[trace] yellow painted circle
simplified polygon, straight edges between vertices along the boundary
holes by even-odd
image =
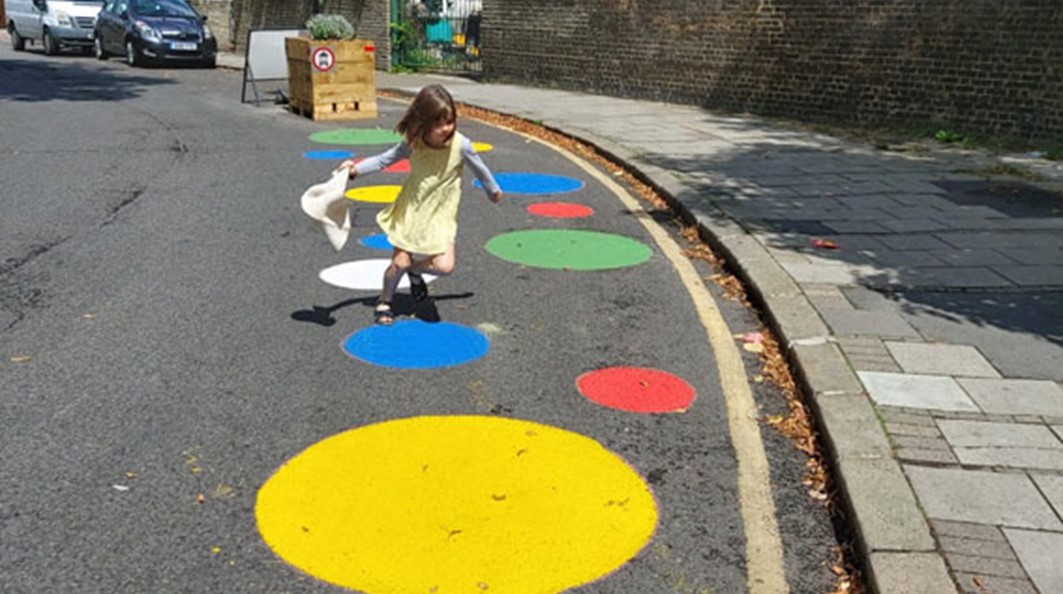
[[[258,527],[266,543],[284,560],[320,580],[370,594],[505,592],[510,594],[559,592],[601,578],[631,559],[652,538],[658,512],[650,488],[625,461],[588,437],[538,423],[493,417],[445,416],[395,420],[347,431],[316,443],[284,464],[259,490],[256,507]]]
[[[345,196],[349,199],[357,201],[375,203],[391,203],[395,201],[402,187],[398,185],[380,185],[355,188],[346,191]]]
[[[487,143],[479,142],[471,142],[472,146],[474,150],[478,153],[484,153],[493,150],[493,145]]]

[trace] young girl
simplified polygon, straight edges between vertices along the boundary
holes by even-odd
[[[387,151],[359,162],[346,161],[340,166],[348,168],[350,178],[378,171],[408,156],[410,163],[410,172],[395,202],[380,212],[376,218],[394,248],[391,262],[384,275],[382,292],[374,313],[374,321],[379,324],[392,324],[395,318],[390,303],[404,273],[409,277],[411,294],[417,302],[424,300],[429,293],[422,273],[443,276],[453,273],[456,262],[455,245],[458,209],[461,193],[463,163],[470,166],[492,202],[499,203],[503,193],[468,139],[456,132],[457,112],[451,95],[441,85],[430,85],[420,90],[395,128],[404,137],[400,143]]]

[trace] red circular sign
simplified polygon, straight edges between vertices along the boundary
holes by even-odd
[[[315,69],[322,72],[331,70],[335,64],[336,60],[334,52],[329,47],[319,47],[314,49],[311,55],[311,63]]]
[[[695,398],[695,390],[684,380],[667,372],[646,368],[618,366],[585,373],[578,378],[576,382],[579,392],[591,401],[607,407],[631,412],[648,413],[660,413],[683,412],[690,406]]]

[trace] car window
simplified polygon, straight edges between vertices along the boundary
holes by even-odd
[[[143,16],[165,16],[188,17],[196,17],[197,13],[186,3],[180,0],[133,0],[136,14]]]
[[[125,13],[128,9],[128,4],[127,0],[119,0],[115,3],[114,12],[119,15]]]

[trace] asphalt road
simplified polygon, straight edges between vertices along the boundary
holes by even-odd
[[[487,356],[461,366],[415,371],[384,368],[353,359],[340,348],[347,336],[370,325],[374,292],[340,289],[318,280],[318,271],[336,264],[388,255],[357,244],[356,238],[377,232],[372,216],[380,206],[356,205],[354,238],[342,252],[333,252],[317,226],[300,211],[298,199],[307,186],[325,179],[334,163],[303,158],[306,151],[340,147],[312,143],[309,134],[339,127],[392,127],[404,106],[382,99],[379,119],[350,124],[319,124],[269,107],[239,104],[241,73],[222,70],[144,69],[72,55],[15,54],[7,45],[0,52],[0,455],[0,592],[333,592],[339,589],[282,560],[262,539],[255,519],[258,491],[285,462],[332,435],[402,418],[468,416],[527,420],[589,438],[623,459],[652,489],[658,515],[652,538],[631,561],[573,592],[747,592],[745,533],[740,512],[737,464],[715,360],[689,294],[660,248],[608,188],[553,149],[478,122],[460,121],[463,134],[495,147],[483,157],[494,172],[540,172],[577,178],[585,184],[578,193],[548,197],[592,206],[595,217],[560,221],[532,216],[524,208],[539,198],[511,194],[496,207],[466,177],[455,275],[433,282],[429,316],[481,330],[490,340]],[[786,440],[765,427],[764,434],[787,580],[793,592],[827,592],[833,580],[828,566],[835,540],[828,512],[808,497],[801,483],[803,458]],[[494,257],[483,246],[499,233],[530,228],[587,229],[630,237],[652,247],[650,261],[635,267],[585,273],[518,266]],[[616,364],[662,369],[693,385],[698,397],[685,413],[647,415],[605,408],[579,396],[574,382],[582,373]],[[716,300],[733,334],[758,330],[756,318],[733,301]],[[753,393],[766,414],[785,409],[777,392],[759,383]],[[379,173],[354,185],[401,183],[401,174]],[[373,455],[385,460],[402,447],[381,443]],[[746,354],[747,376],[759,374],[755,355]],[[404,292],[396,304],[402,314],[413,312]],[[346,147],[365,155],[387,146]],[[347,475],[348,484],[371,479]]]

